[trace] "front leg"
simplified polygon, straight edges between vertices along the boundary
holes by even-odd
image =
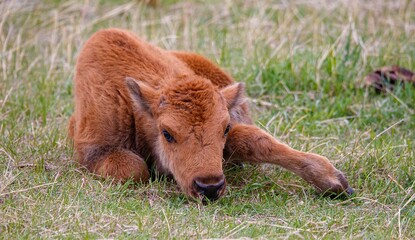
[[[225,148],[225,152],[229,155],[231,159],[241,161],[255,163],[269,163],[276,164],[295,173],[314,186],[319,191],[326,194],[331,193],[339,194],[345,192],[349,195],[353,193],[353,189],[349,185],[344,175],[331,164],[326,157],[315,154],[298,151],[278,141],[269,134],[255,126],[242,124],[236,124],[229,133]]]

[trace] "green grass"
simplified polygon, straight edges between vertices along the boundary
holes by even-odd
[[[151,8],[139,1],[99,1],[10,1],[0,1],[0,238],[78,238],[85,239],[108,238],[283,238],[330,239],[334,238],[415,239],[415,88],[408,85],[381,95],[363,87],[364,76],[378,67],[396,64],[415,71],[415,3],[409,0],[387,1],[208,1],[160,1],[159,8]],[[215,203],[205,205],[189,200],[181,194],[174,182],[162,179],[144,184],[129,183],[122,185],[97,179],[74,163],[72,144],[67,139],[67,122],[73,110],[72,80],[76,58],[81,46],[94,31],[106,27],[117,27],[129,29],[162,48],[194,51],[204,55],[219,64],[238,80],[246,83],[256,123],[283,141],[300,150],[315,152],[326,156],[346,174],[357,195],[342,200],[320,197],[311,186],[292,174],[274,166],[248,166],[227,170],[226,175],[229,183],[227,195]]]

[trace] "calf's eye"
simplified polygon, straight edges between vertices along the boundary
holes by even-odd
[[[232,127],[228,124],[225,130],[224,135],[224,136],[228,136],[227,135],[229,132],[231,128]]]
[[[167,142],[172,143],[174,140],[173,136],[171,136],[169,132],[164,129],[163,128],[162,133],[165,138]]]

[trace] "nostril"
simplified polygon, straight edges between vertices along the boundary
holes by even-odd
[[[199,194],[203,195],[208,198],[208,199],[213,200],[217,199],[219,197],[219,193],[223,188],[225,185],[225,179],[223,176],[218,182],[212,183],[205,183],[208,182],[207,180],[203,181],[203,179],[195,179],[193,184],[196,190]]]

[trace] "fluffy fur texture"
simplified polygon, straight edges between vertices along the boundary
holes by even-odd
[[[266,132],[252,125],[244,95],[244,86],[208,60],[196,54],[163,50],[146,42],[127,31],[116,29],[108,29],[97,32],[87,41],[78,59],[75,78],[75,110],[69,125],[69,134],[73,138],[77,161],[91,171],[101,176],[123,181],[131,178],[137,181],[146,181],[150,178],[149,168],[154,166],[155,170],[163,174],[171,174],[185,193],[191,197],[217,199],[225,192],[226,183],[222,167],[223,160],[257,163],[270,163],[277,164],[297,174],[317,188],[320,192],[353,193],[346,179],[325,157],[314,154],[297,151],[279,142]]]

